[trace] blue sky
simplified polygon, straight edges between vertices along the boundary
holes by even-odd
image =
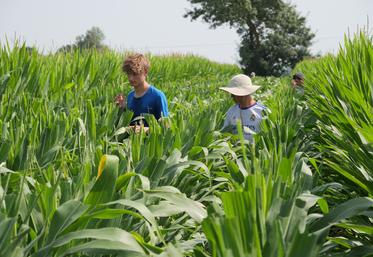
[[[111,47],[119,50],[128,49],[144,52],[149,51],[155,54],[177,53],[192,53],[204,56],[212,60],[228,63],[235,63],[238,59],[237,46],[240,40],[235,31],[226,26],[213,30],[209,29],[209,25],[201,21],[192,22],[188,19],[182,17],[186,9],[190,8],[190,3],[185,0],[111,0],[107,1],[97,0],[0,0],[0,41],[4,42],[6,36],[12,42],[16,37],[26,41],[28,45],[34,45],[46,51],[55,50],[65,44],[74,42],[76,36],[85,33],[85,31],[93,26],[99,26],[104,32],[106,37],[105,42]],[[298,11],[307,18],[307,23],[316,35],[313,45],[311,49],[313,53],[335,52],[347,31],[355,32],[358,27],[366,26],[368,16],[373,21],[373,0],[291,0],[297,7]]]

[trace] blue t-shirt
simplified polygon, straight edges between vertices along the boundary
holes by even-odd
[[[150,114],[154,115],[157,120],[162,117],[168,117],[168,109],[167,100],[163,92],[159,90],[153,86],[150,86],[144,95],[140,97],[135,97],[135,92],[133,91],[130,92],[127,97],[127,108],[134,112],[134,118],[141,116],[144,116],[144,114]],[[132,126],[135,122],[131,122]],[[145,121],[145,125],[147,125],[146,123]]]

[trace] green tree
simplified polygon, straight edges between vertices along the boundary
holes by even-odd
[[[81,49],[94,48],[95,48],[99,49],[104,47],[104,45],[102,41],[104,40],[105,36],[101,29],[97,27],[93,27],[84,34],[86,35],[81,35],[76,38],[76,46]]]
[[[293,67],[306,56],[310,55],[308,48],[311,44],[314,35],[306,25],[306,20],[296,10],[294,6],[281,0],[187,0],[193,5],[192,9],[188,10],[184,17],[190,17],[192,21],[201,18],[213,28],[226,24],[235,29],[241,38],[241,44],[239,50],[241,59],[240,62],[245,73],[254,72],[259,75],[274,75],[278,76],[282,74]]]
[[[96,27],[92,27],[91,29],[87,30],[85,34],[77,36],[74,44],[69,44],[64,46],[59,49],[60,52],[64,52],[73,50],[77,48],[80,49],[89,49],[93,48],[100,49],[104,49],[108,47],[104,44],[103,43],[104,38],[105,40],[105,36],[103,32],[100,28]]]

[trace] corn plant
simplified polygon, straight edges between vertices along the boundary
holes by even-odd
[[[363,37],[347,44],[348,57],[328,57],[327,67],[341,68],[338,74],[355,83],[350,89],[356,96],[351,104],[335,107],[347,94],[334,78],[331,83],[332,93],[314,86],[321,97],[307,99],[308,84],[306,84],[306,98],[299,98],[289,90],[287,78],[254,78],[254,82],[262,86],[257,96],[268,108],[268,114],[262,122],[262,130],[255,138],[255,145],[244,140],[242,134],[233,135],[222,130],[225,112],[232,103],[230,97],[218,90],[219,86],[225,85],[233,75],[241,72],[237,66],[219,64],[200,57],[175,55],[163,56],[148,55],[151,65],[148,80],[166,93],[169,103],[170,117],[158,122],[151,116],[145,117],[150,125],[150,133],[135,133],[127,128],[133,116],[132,112],[119,110],[112,99],[119,93],[128,93],[131,88],[120,67],[125,54],[111,51],[79,51],[43,55],[20,44],[11,47],[4,41],[0,47],[0,256],[243,256],[300,256],[306,248],[308,256],[329,256],[338,255],[363,256],[371,253],[371,211],[372,203],[369,184],[370,158],[369,127],[370,97],[360,95],[364,90],[370,92],[370,73],[359,73],[361,67],[348,74],[347,64],[363,54],[360,62],[370,67],[371,47]],[[352,108],[340,119],[333,117],[346,108]],[[325,77],[325,73],[319,72],[314,76],[317,82]],[[316,101],[323,103],[322,113],[315,108]],[[347,130],[347,122],[356,128],[356,133]],[[338,129],[338,137],[333,137],[329,129]],[[346,175],[350,168],[353,175]],[[324,174],[332,174],[330,179]]]

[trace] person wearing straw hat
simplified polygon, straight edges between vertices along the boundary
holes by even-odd
[[[260,123],[262,119],[262,112],[267,108],[258,102],[251,96],[261,87],[257,85],[253,85],[251,79],[247,76],[243,74],[238,75],[234,76],[226,87],[220,87],[220,89],[230,93],[232,97],[236,104],[227,111],[225,120],[224,124],[224,128],[228,128],[231,127],[233,133],[237,134],[237,120],[241,120],[243,128],[244,137],[253,143],[253,134],[259,132],[260,128]]]

